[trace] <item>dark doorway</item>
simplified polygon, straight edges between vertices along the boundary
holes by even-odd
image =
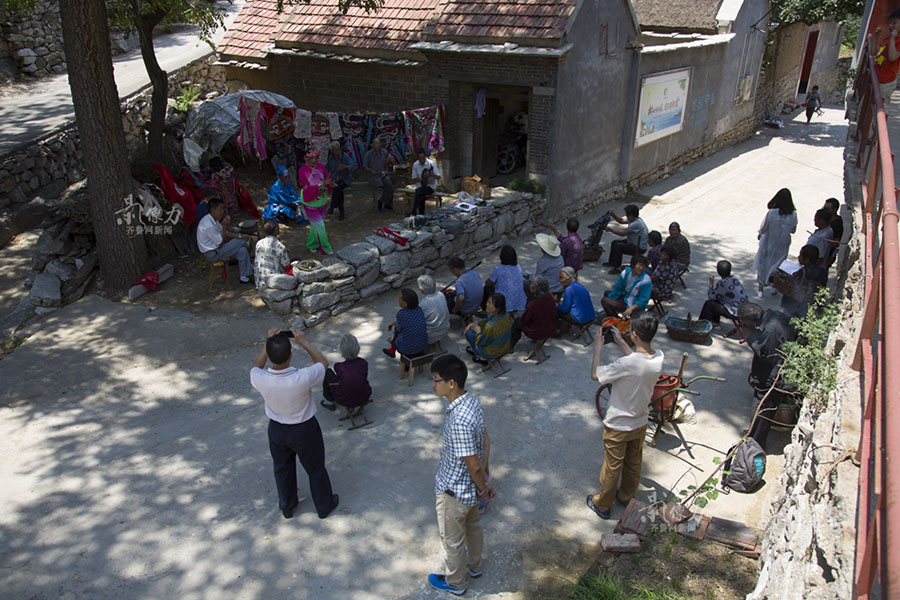
[[[529,88],[514,86],[491,86],[476,89],[476,105],[480,104],[481,115],[474,118],[472,144],[472,172],[464,175],[476,174],[490,178],[500,175],[510,175],[514,173],[520,176],[526,166]]]
[[[804,54],[797,94],[803,94],[807,92],[808,85],[813,64],[819,31],[814,31],[809,33]]]

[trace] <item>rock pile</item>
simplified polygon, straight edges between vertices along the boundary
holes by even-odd
[[[403,223],[394,223],[389,227],[408,240],[403,246],[383,237],[369,235],[364,240],[339,249],[336,254],[312,265],[310,270],[294,269],[295,276],[278,274],[269,276],[262,284],[261,296],[271,309],[281,315],[295,314],[294,326],[305,328],[318,324],[349,309],[358,301],[389,290],[412,284],[418,276],[441,267],[453,255],[479,257],[498,248],[507,241],[507,237],[531,233],[537,225],[543,223],[547,200],[539,196],[496,188],[488,205],[477,208],[467,213],[450,211],[423,230],[410,230]]]

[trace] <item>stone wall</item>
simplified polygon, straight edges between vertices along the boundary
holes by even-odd
[[[62,30],[59,12],[59,3],[55,0],[36,0],[34,10],[20,14],[0,9],[0,81],[15,79],[19,75],[38,77],[65,71],[65,60],[62,39]]]
[[[321,267],[311,271],[295,270],[295,276],[277,274],[269,276],[265,284],[269,287],[261,293],[268,306],[281,315],[296,315],[292,326],[304,328],[316,325],[351,308],[358,301],[394,288],[415,284],[415,279],[427,271],[443,267],[450,256],[461,255],[471,262],[507,243],[507,238],[528,234],[545,223],[547,202],[543,197],[510,191],[504,188],[494,188],[489,203],[467,213],[448,210],[430,229],[411,231],[398,222],[389,226],[409,239],[405,246],[384,238],[369,234],[364,240],[347,246],[321,261]]]
[[[13,236],[34,226],[43,219],[28,205],[38,202],[43,206],[47,199],[56,198],[69,185],[84,178],[77,127],[69,126],[27,145],[0,158],[0,246],[5,245]],[[225,93],[225,78],[223,68],[214,65],[214,55],[210,54],[172,73],[169,78],[169,98],[176,98],[187,86],[198,85],[201,91],[200,100]],[[122,119],[129,148],[134,149],[143,138],[143,127],[150,117],[151,88],[148,87],[123,101]]]
[[[845,89],[852,58],[846,57],[838,60],[836,65],[831,68],[813,73],[810,78],[809,89],[816,85],[820,86],[820,91],[824,104],[835,104],[842,107],[844,104]]]
[[[859,469],[854,464],[860,431],[860,377],[851,367],[862,318],[862,305],[864,297],[864,276],[860,259],[862,248],[859,174],[854,165],[856,148],[850,141],[845,157],[845,196],[853,224],[846,228],[853,233],[847,248],[843,248],[838,264],[840,276],[834,296],[844,301],[840,328],[830,337],[828,348],[839,355],[837,390],[829,396],[826,406],[817,409],[805,403],[790,444],[785,450],[785,470],[774,485],[783,491],[773,507],[773,514],[764,534],[758,584],[747,600],[838,600],[852,597]]]

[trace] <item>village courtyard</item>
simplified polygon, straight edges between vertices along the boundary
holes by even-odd
[[[375,424],[350,432],[338,419],[340,413],[318,412],[325,439],[327,467],[341,506],[326,520],[317,519],[302,470],[299,478],[301,503],[293,519],[285,520],[278,509],[262,401],[247,375],[268,329],[286,325],[264,307],[239,316],[213,316],[156,305],[152,294],[130,305],[90,295],[45,318],[22,345],[0,362],[0,469],[4,473],[0,517],[0,597],[9,598],[212,598],[407,599],[444,597],[427,585],[424,576],[441,568],[442,554],[435,516],[433,484],[439,456],[445,401],[433,395],[428,374],[417,375],[411,388],[399,376],[398,364],[382,355],[387,323],[395,318],[396,294],[388,291],[306,332],[311,342],[335,363],[340,335],[350,332],[359,337],[375,399],[366,411]],[[592,350],[570,335],[548,342],[549,361],[523,363],[527,339],[505,363],[512,369],[500,378],[471,369],[467,386],[481,401],[492,442],[491,484],[498,494],[482,518],[485,535],[484,576],[470,582],[466,597],[507,600],[542,596],[584,573],[599,551],[600,534],[611,531],[623,508],[615,506],[612,519],[604,522],[585,506],[585,495],[596,491],[604,451],[589,370]],[[800,216],[790,255],[794,258],[813,227],[813,214],[827,197],[843,198],[843,151],[847,130],[842,109],[830,108],[810,125],[796,111],[781,130],[765,129],[630,196],[652,231],[677,220],[692,246],[692,267],[668,314],[698,314],[717,260],[730,259],[736,274],[752,291],[757,229],[772,195],[781,187],[790,187]],[[664,372],[676,373],[683,352],[689,352],[685,376],[705,374],[728,378],[727,383],[698,382],[695,422],[680,424],[690,452],[667,426],[655,448],[645,447],[640,500],[661,499],[703,479],[747,427],[755,405],[747,380],[751,351],[717,329],[709,346],[670,340],[662,325],[654,343],[666,353]],[[772,431],[765,484],[757,493],[721,495],[702,512],[765,528],[789,433]],[[587,263],[580,277],[597,304],[614,280],[599,263]],[[511,240],[524,268],[532,269],[539,254],[533,235]],[[494,254],[465,257],[485,277],[499,261]],[[454,329],[444,349],[465,357],[460,329]],[[623,201],[581,216],[582,230],[608,208],[622,209]],[[767,293],[758,303],[776,309],[780,296]],[[439,287],[452,281],[448,270],[434,272]],[[295,348],[294,364],[308,364],[306,354]],[[620,354],[614,346],[605,350],[605,362]]]

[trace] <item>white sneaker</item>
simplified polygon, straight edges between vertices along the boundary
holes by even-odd
[[[757,295],[758,298],[762,298],[764,297],[764,293],[763,290],[758,290],[756,295]]]

